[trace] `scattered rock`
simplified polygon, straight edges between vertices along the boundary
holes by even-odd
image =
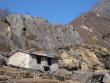
[[[7,58],[1,55],[0,56],[0,66],[6,66],[7,64]]]

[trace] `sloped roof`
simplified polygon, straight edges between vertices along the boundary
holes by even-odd
[[[53,53],[48,53],[41,51],[37,51],[39,52],[32,52],[29,54],[33,54],[41,56],[53,58],[57,58],[57,56]]]
[[[45,57],[56,58],[58,57],[54,54],[56,53],[50,52],[52,53],[48,52],[47,53],[43,51],[32,51],[30,52],[19,50],[15,52],[11,55],[13,55],[18,52],[26,53],[26,54],[39,56]]]

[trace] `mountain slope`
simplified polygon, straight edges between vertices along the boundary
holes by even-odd
[[[110,16],[109,18],[110,13],[109,9],[110,1],[108,0],[101,0],[101,2],[100,2],[94,6],[90,12],[82,13],[79,17],[72,21],[67,25],[55,24],[51,24],[45,19],[38,17],[34,17],[27,15],[6,15],[0,16],[0,63],[1,69],[0,76],[0,80],[6,80],[15,79],[15,77],[22,79],[21,78],[21,77],[24,79],[18,81],[21,81],[20,82],[25,80],[24,78],[29,78],[25,81],[31,81],[30,77],[31,78],[37,77],[39,78],[40,77],[44,80],[45,76],[50,79],[57,79],[63,81],[72,81],[77,80],[78,82],[79,83],[79,81],[82,83],[89,83],[93,81],[95,83],[99,81],[102,82],[104,78],[108,81],[107,83],[109,83],[109,76],[107,77],[106,75],[110,75],[108,71],[110,68],[110,51],[109,53],[110,47]],[[37,72],[33,71],[29,73],[30,69],[26,72],[25,73],[26,69],[23,68],[24,73],[23,75],[21,71],[23,69],[15,66],[7,65],[7,59],[10,57],[4,57],[6,56],[10,56],[17,51],[24,51],[22,52],[30,53],[34,51],[43,51],[49,53],[49,52],[53,52],[58,58],[59,70],[55,72],[50,72],[39,75]],[[20,69],[21,74],[18,71],[17,73],[9,72],[10,67],[15,67],[15,69]],[[5,66],[8,66],[9,68],[5,68]],[[12,80],[12,81],[16,81],[18,80]],[[2,69],[7,71],[1,71],[3,70]],[[70,83],[74,83],[72,82],[67,82]],[[11,77],[14,76],[13,78]],[[33,78],[32,81],[34,80]]]
[[[99,45],[109,48],[110,48],[110,43],[109,45],[110,41],[110,0],[101,0],[96,4],[95,4],[93,8],[89,11],[91,12],[84,13],[79,16],[76,20],[70,22],[70,23],[68,24],[73,25],[74,29],[75,27],[78,32],[80,36],[81,39],[82,37],[82,42],[86,44]]]
[[[87,12],[89,13],[85,13],[80,16],[75,20],[69,23],[71,25],[76,28],[76,32],[77,30],[79,34],[81,39],[83,40],[81,41],[85,44],[99,45],[109,48],[110,46],[110,19],[107,18],[107,19],[103,17],[101,17],[96,14],[92,12]]]
[[[109,16],[110,16],[110,0],[101,0],[96,4],[95,4],[93,8],[90,10],[93,12],[101,15],[102,16],[106,16],[104,15]]]

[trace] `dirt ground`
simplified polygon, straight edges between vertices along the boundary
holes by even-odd
[[[81,83],[78,81],[73,81],[75,82],[71,81],[68,81],[64,82],[56,80],[48,79],[43,79],[31,78],[27,78],[29,79],[25,79],[13,80],[10,82],[15,83]]]
[[[67,82],[63,82],[56,80],[47,79],[43,79],[31,78],[25,78],[27,79],[23,78],[25,79],[12,80],[11,82],[14,83],[65,83]]]
[[[67,81],[61,81],[53,79],[46,78],[42,79],[37,77],[35,78],[18,78],[19,76],[20,75],[26,71],[22,70],[19,70],[15,68],[8,67],[4,66],[6,67],[0,67],[0,83],[81,83],[77,81],[73,81],[75,82],[69,80]],[[27,75],[27,77],[28,77],[28,76]]]

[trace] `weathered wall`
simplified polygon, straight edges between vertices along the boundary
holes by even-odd
[[[9,58],[8,60],[8,64],[18,66],[20,67],[29,68],[29,56],[31,55],[20,52],[18,52],[16,53]]]
[[[48,61],[47,57],[41,57],[41,64],[37,64],[37,61],[36,56],[38,55],[31,55],[29,58],[29,67],[33,69],[36,69],[44,71],[44,66],[48,66]],[[51,72],[52,71],[56,71],[58,68],[59,70],[58,61],[57,59],[52,59],[51,63],[52,61],[52,65],[50,65]]]
[[[52,65],[50,67],[51,71],[55,71],[59,69],[58,60],[56,59],[52,59]]]
[[[40,65],[37,64],[37,61],[35,56],[34,55],[30,55],[32,56],[29,56],[29,67],[35,69],[40,68]]]
[[[37,62],[36,55],[31,55],[29,58],[29,67],[33,69],[36,69],[44,71],[44,66],[48,65],[47,64],[47,60],[46,57],[41,57],[41,64],[37,64]]]

